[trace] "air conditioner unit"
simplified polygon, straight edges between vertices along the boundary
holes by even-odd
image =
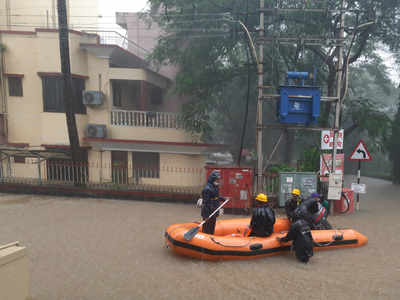
[[[106,136],[106,125],[94,124],[88,124],[86,128],[86,136],[92,138],[105,138]]]
[[[105,99],[105,95],[100,91],[83,91],[83,104],[88,105],[98,106],[103,104]]]

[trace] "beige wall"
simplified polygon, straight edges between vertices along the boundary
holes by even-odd
[[[60,72],[60,60],[59,55],[54,55],[59,53],[59,49],[57,33],[53,32],[39,32],[34,35],[8,34],[2,34],[2,42],[6,47],[5,57],[6,63],[6,73],[19,74],[23,74],[23,97],[8,97],[8,141],[12,143],[28,143],[32,146],[39,146],[43,144],[68,144],[66,121],[65,114],[59,113],[43,113],[42,80],[37,72]],[[85,51],[79,49],[79,45],[81,36],[77,34],[71,34],[71,54],[73,54],[71,62],[72,73],[83,75],[88,75],[87,55]],[[78,129],[80,137],[84,137],[83,132],[87,122],[87,116],[81,115],[76,115]]]
[[[203,185],[205,181],[205,173],[204,168],[205,164],[205,160],[204,156],[198,155],[190,155],[176,154],[160,153],[160,178],[140,178],[138,184],[165,186],[171,186],[190,187]],[[111,151],[105,151],[101,152],[96,149],[89,152],[89,164],[90,182],[95,183],[108,183],[112,182],[111,173],[112,168],[111,163]],[[134,157],[131,152],[127,152],[128,162],[128,176],[130,185],[136,183],[133,172],[133,168],[135,168]]]
[[[36,158],[27,158],[25,159],[25,163],[15,163],[14,161],[14,157],[12,157],[10,161],[11,163],[12,177],[25,178],[38,179],[39,175],[37,160]],[[42,173],[42,177],[44,175],[43,171]],[[43,166],[41,170],[42,172],[43,170]],[[4,163],[3,166],[5,166]],[[43,163],[42,166],[44,165]]]
[[[0,0],[0,8],[1,12],[0,19],[0,29],[5,30],[31,30],[38,27],[55,28],[58,26],[57,4],[57,0]],[[99,14],[99,0],[67,0],[67,9],[69,18],[68,20],[71,28],[79,29],[86,28],[97,28],[99,21],[97,17]],[[9,18],[7,18],[7,1],[9,4]]]

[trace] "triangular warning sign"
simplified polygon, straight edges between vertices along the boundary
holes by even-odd
[[[361,140],[360,141],[354,149],[352,153],[348,159],[351,160],[369,161],[373,159],[372,158],[366,147],[365,143]]]

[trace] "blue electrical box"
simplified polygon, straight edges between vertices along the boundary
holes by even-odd
[[[321,92],[320,87],[304,85],[304,80],[309,77],[307,72],[288,72],[286,85],[280,87],[280,98],[277,109],[278,109],[278,118],[281,123],[302,124],[307,125],[316,123],[318,118],[320,115],[320,106]],[[301,81],[299,83],[295,81]]]

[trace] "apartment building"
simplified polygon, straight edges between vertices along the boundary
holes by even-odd
[[[86,154],[86,163],[78,173],[86,182],[97,183],[133,184],[149,184],[168,186],[188,186],[201,185],[205,179],[202,174],[207,154],[218,150],[220,146],[204,144],[183,129],[178,115],[183,101],[171,93],[172,80],[152,70],[143,59],[118,46],[100,43],[99,36],[78,31],[70,31],[70,48],[74,95],[74,108],[81,147]],[[74,172],[70,167],[67,152],[69,143],[63,99],[58,34],[56,29],[39,28],[32,31],[0,31],[0,42],[3,46],[2,59],[1,112],[3,140],[0,150],[2,162],[2,176],[66,182],[73,181]]]

